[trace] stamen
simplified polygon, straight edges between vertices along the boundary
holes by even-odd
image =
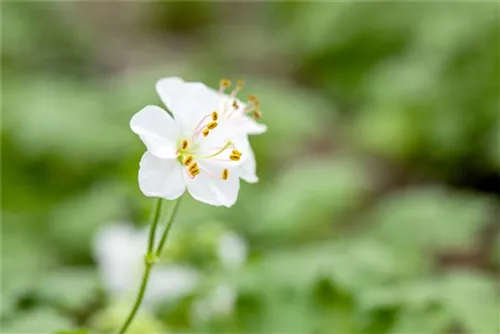
[[[184,159],[183,163],[185,166],[189,166],[192,162],[193,160],[193,156],[188,156]]]
[[[213,121],[217,121],[218,119],[218,115],[217,111],[213,111],[215,112],[212,112],[211,117]]]
[[[192,171],[190,171],[190,175],[194,178],[196,175],[200,174],[200,169],[196,169]]]
[[[216,128],[218,124],[217,122],[213,121],[214,122],[210,122],[207,126],[207,130],[208,129],[212,130]]]
[[[200,129],[200,127],[205,120],[209,117],[210,117],[210,114],[209,114],[205,116],[204,116],[197,125],[195,129],[195,133],[196,132]]]
[[[201,157],[204,158],[212,158],[217,156],[223,152],[225,150],[233,144],[229,141],[225,144],[225,145],[214,153],[207,156]]]
[[[253,96],[249,96],[249,98],[248,98],[251,103],[252,101],[252,103],[256,105],[254,106],[258,106],[260,105],[260,101],[256,98],[258,97],[256,97],[252,95]]]
[[[206,137],[209,135],[210,131],[208,129],[204,129],[202,132],[203,136]]]
[[[192,174],[193,172],[194,171],[198,169],[198,165],[196,162],[192,164],[188,169]]]
[[[187,140],[183,140],[181,144],[181,148],[182,150],[186,150],[188,148],[189,144]]]
[[[238,109],[239,107],[239,105],[236,100],[234,100],[232,105],[234,109]]]
[[[237,89],[240,90],[243,88],[245,82],[243,82],[245,81],[241,79],[237,81],[236,86]]]
[[[237,155],[233,155],[235,154],[229,156],[230,160],[235,161],[239,161],[241,157]]]
[[[227,79],[222,79],[220,82],[220,88],[222,88],[222,90],[226,89],[231,85],[231,81]]]
[[[232,153],[233,155],[241,157],[242,153],[237,150],[232,150]]]
[[[229,176],[229,172],[228,169],[223,169],[222,174],[222,176],[221,174],[223,180],[227,180]]]
[[[262,117],[262,113],[258,110],[254,110],[253,113],[253,117],[256,119],[258,119]]]

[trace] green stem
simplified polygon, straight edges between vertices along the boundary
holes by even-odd
[[[167,223],[159,244],[155,253],[155,257],[160,257],[162,254],[163,248],[169,233],[171,227],[177,214],[178,210],[179,209],[182,197],[179,197],[176,202],[169,220]]]
[[[156,231],[160,216],[161,212],[162,203],[162,199],[158,198],[155,206],[154,213],[149,235],[147,253],[145,257],[145,270],[142,279],[140,289],[138,294],[134,305],[127,319],[121,329],[119,333],[124,334],[127,330],[134,318],[142,302],[149,278],[150,273],[153,265],[156,259],[153,253],[155,237]]]
[[[153,220],[150,231],[149,236],[148,248],[147,253],[148,254],[152,253],[154,246],[156,231],[159,220],[161,213],[162,202],[163,202],[161,198],[158,198],[156,203],[155,208],[153,219]]]
[[[132,310],[129,315],[126,321],[122,327],[119,333],[124,334],[127,330],[134,318],[142,302],[151,270],[152,266],[153,263],[146,260],[146,265],[141,284],[140,290],[135,303]]]

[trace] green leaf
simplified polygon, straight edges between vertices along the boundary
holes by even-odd
[[[4,130],[18,147],[22,147],[24,155],[35,156],[51,153],[70,161],[74,164],[78,163],[84,165],[98,161],[111,162],[130,154],[129,146],[133,143],[134,137],[128,130],[128,120],[125,115],[116,115],[103,99],[102,90],[92,85],[87,86],[65,79],[55,81],[41,78],[33,79],[17,78],[6,83],[3,88],[5,96],[4,102],[8,109],[17,111],[5,114],[4,125]],[[30,105],[26,107],[26,101],[30,101]],[[87,159],[92,156],[92,160]]]
[[[312,159],[308,161],[297,163],[279,174],[275,185],[270,185],[262,201],[262,218],[255,221],[255,227],[268,234],[281,238],[291,235],[305,237],[313,233],[324,233],[340,222],[339,218],[344,214],[356,208],[368,194],[372,184],[370,172],[357,160],[340,156],[335,158],[323,159]]]
[[[36,284],[37,280],[43,277],[49,267],[54,265],[53,255],[44,242],[43,237],[43,232],[36,224],[37,221],[23,214],[17,214],[2,212],[2,233],[1,237],[2,245],[1,259],[2,263],[2,297],[13,298],[33,289]]]
[[[376,243],[363,240],[350,240],[341,242],[315,244],[304,246],[293,246],[276,251],[266,253],[265,257],[258,262],[248,266],[239,281],[240,286],[244,291],[253,292],[255,288],[284,289],[290,288],[298,291],[310,290],[319,280],[326,279],[341,291],[347,291],[351,293],[359,293],[363,290],[377,285],[390,279],[394,279],[400,275],[394,255],[387,251],[383,246]]]
[[[72,326],[71,321],[67,319],[53,310],[48,308],[37,308],[35,310],[20,314],[12,321],[2,324],[2,333],[37,333],[44,334],[52,333],[63,328],[71,328]]]
[[[413,333],[440,334],[449,329],[452,324],[449,315],[445,311],[438,309],[413,309],[405,309],[396,316],[395,323],[389,332],[390,334]]]
[[[371,221],[375,225],[372,232],[375,237],[391,246],[402,255],[415,255],[422,259],[425,254],[432,254],[437,252],[450,251],[471,247],[477,239],[478,234],[488,221],[493,213],[493,203],[487,198],[466,194],[455,194],[443,188],[433,187],[424,187],[420,188],[412,188],[394,193],[382,200],[371,215]]]
[[[445,279],[442,294],[443,298],[443,302],[453,315],[456,322],[460,324],[466,332],[475,333],[493,334],[498,333],[498,320],[500,309],[500,302],[498,298],[497,281],[497,277],[491,277],[481,273],[455,271],[448,273]]]
[[[105,223],[119,219],[125,204],[128,188],[119,183],[107,183],[103,184],[97,184],[87,191],[68,198],[54,209],[50,219],[49,230],[52,241],[65,252],[60,255],[65,259],[80,258],[88,258],[90,254],[90,248],[92,243],[92,239],[98,227]]]
[[[100,286],[98,277],[95,269],[89,268],[69,268],[65,269],[60,269],[57,271],[51,272],[41,280],[38,291],[47,299],[65,308],[72,309],[76,309],[83,306],[94,298]]]

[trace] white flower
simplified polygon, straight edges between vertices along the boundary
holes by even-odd
[[[257,182],[255,156],[248,140],[247,135],[252,135],[261,134],[267,131],[267,126],[258,123],[252,118],[260,118],[261,114],[260,109],[260,104],[257,98],[253,96],[249,96],[249,102],[247,105],[237,98],[238,92],[243,88],[243,81],[238,81],[235,88],[227,95],[223,93],[231,84],[229,80],[221,80],[218,92],[212,89],[203,85],[203,94],[201,103],[213,106],[213,110],[217,110],[219,118],[218,121],[219,127],[226,135],[230,139],[237,141],[240,149],[248,153],[247,157],[240,165],[238,169],[240,177],[246,181],[252,183]],[[184,119],[188,122],[190,121],[186,119],[191,117],[182,105],[183,103],[179,96],[185,93],[189,96],[188,89],[198,83],[186,82],[179,78],[173,77],[160,79],[156,85],[156,90],[162,101],[173,114],[175,119]],[[202,117],[207,113],[200,109],[197,118]]]
[[[234,309],[237,296],[237,292],[235,288],[227,284],[219,284],[206,296],[196,301],[192,307],[192,313],[193,317],[196,322],[205,322],[212,318],[222,318],[230,316]]]
[[[248,248],[246,243],[244,239],[234,232],[229,231],[222,234],[219,238],[217,248],[217,252],[219,259],[224,267],[235,270],[236,269],[241,268],[246,261],[248,253]]]
[[[241,112],[257,112],[255,101],[249,106],[238,105],[238,109],[229,110],[224,106],[232,97],[213,91],[201,83],[185,82],[178,78],[161,79],[157,85],[157,90],[163,102],[173,114],[174,118],[161,108],[156,106],[147,106],[133,116],[130,123],[131,129],[140,137],[148,149],[141,159],[139,173],[139,184],[142,191],[146,196],[163,198],[171,200],[180,197],[186,189],[195,199],[208,204],[229,207],[236,202],[239,189],[239,177],[256,182],[255,163],[245,131],[258,132],[266,129]]]
[[[122,297],[124,292],[133,293],[140,282],[144,260],[143,252],[146,248],[147,238],[147,232],[135,229],[125,224],[112,224],[104,227],[98,231],[93,244],[94,253],[104,285],[110,294],[116,298]],[[151,304],[169,299],[179,298],[191,292],[198,286],[200,279],[200,274],[195,270],[186,266],[178,264],[165,266],[160,264],[151,274],[145,297],[145,304]]]

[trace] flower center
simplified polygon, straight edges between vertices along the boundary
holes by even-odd
[[[193,145],[186,139],[179,141],[178,154],[179,162],[184,166],[189,175],[193,179],[203,170],[211,177],[226,180],[229,178],[229,169],[224,168],[220,176],[216,175],[208,170],[199,165],[196,159],[215,159],[218,161],[225,161],[229,162],[238,161],[241,159],[242,153],[236,149],[232,142],[228,141],[221,147],[214,150],[214,152],[203,154],[197,154],[197,145]],[[220,155],[230,148],[234,148],[229,156],[229,159],[220,159]]]

